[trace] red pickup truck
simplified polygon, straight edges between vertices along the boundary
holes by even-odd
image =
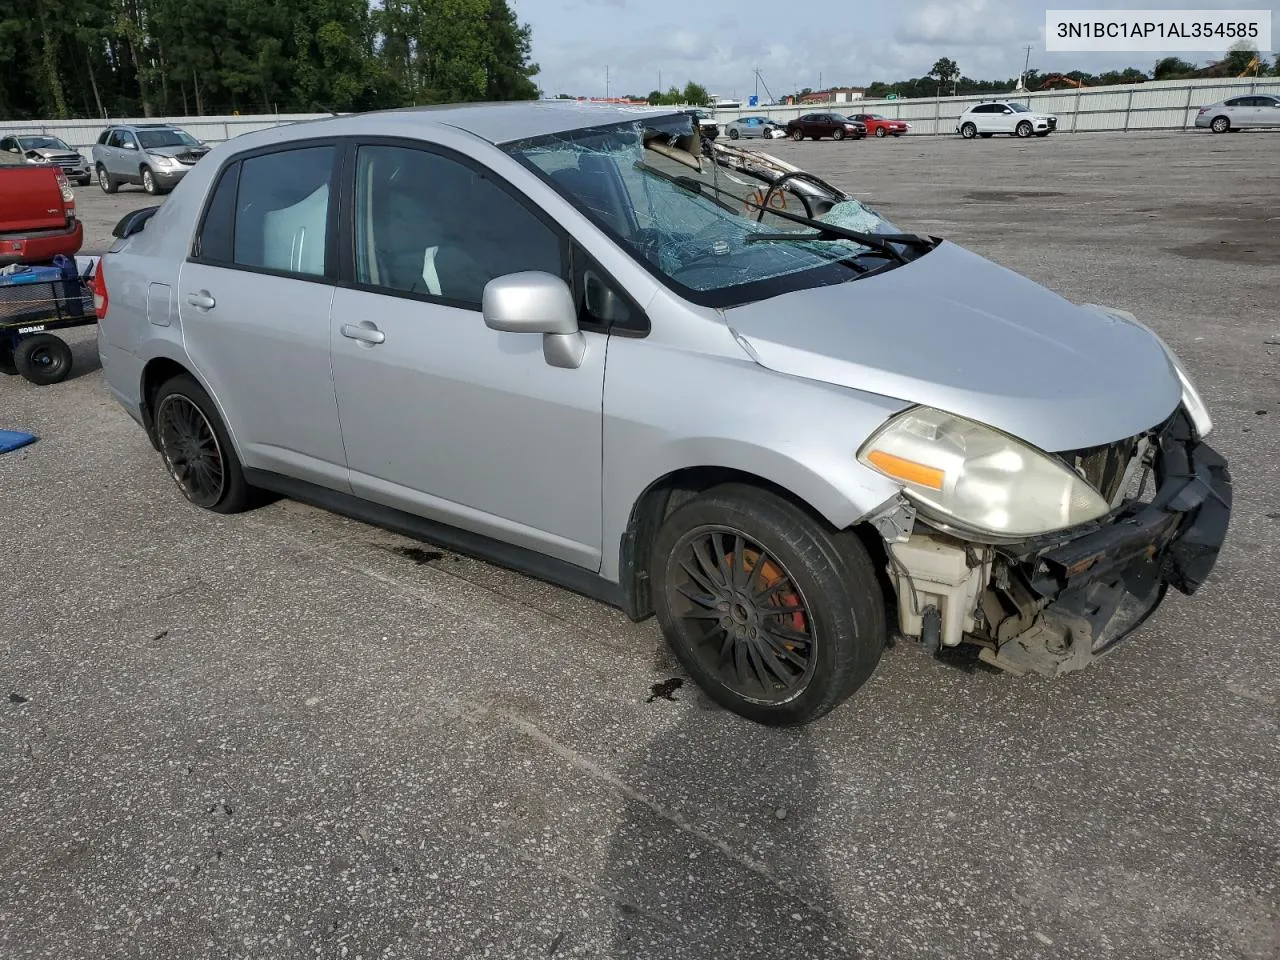
[[[46,263],[59,253],[72,258],[80,250],[83,240],[83,226],[76,216],[75,198],[69,182],[62,170],[53,165],[7,164],[0,162],[0,267],[13,263],[32,264]]]

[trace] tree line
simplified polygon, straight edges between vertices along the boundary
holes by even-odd
[[[538,66],[530,61],[530,27],[521,24],[505,0],[23,0],[7,0],[0,8],[0,119],[148,116],[365,110],[425,103],[536,98]]]

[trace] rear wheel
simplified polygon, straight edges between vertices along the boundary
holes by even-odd
[[[960,131],[961,135],[964,139],[973,139],[977,133],[977,128],[972,122],[968,122],[963,124]]]
[[[1210,125],[1213,132],[1219,134],[1228,132],[1231,128],[1230,120],[1225,116],[1219,116],[1214,118]]]
[[[101,164],[97,168],[97,180],[100,187],[104,193],[111,194],[117,193],[118,185]]]
[[[1021,121],[1016,128],[1016,135],[1020,138],[1027,138],[1034,132],[1032,124],[1028,121]]]
[[[734,712],[761,723],[782,725],[806,723],[830,711],[872,676],[886,639],[883,597],[868,553],[852,531],[834,532],[792,502],[748,485],[728,484],[700,494],[674,511],[658,532],[651,561],[656,612],[667,641],[688,672],[712,699]]]
[[[220,513],[234,513],[249,507],[253,491],[244,478],[240,463],[215,407],[205,390],[189,375],[181,374],[165,382],[158,390],[155,398],[154,427],[158,447],[168,472],[184,495],[194,505]]]
[[[22,339],[14,350],[14,365],[18,373],[32,383],[40,386],[55,384],[66,379],[72,368],[72,352],[66,343],[56,336],[45,333]]]

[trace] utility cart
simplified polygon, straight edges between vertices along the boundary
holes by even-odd
[[[51,331],[97,323],[90,281],[97,262],[88,262],[82,274],[75,261],[64,258],[54,267],[36,267],[21,273],[0,276],[0,374],[20,374],[34,385],[48,385],[64,381],[72,370],[72,353],[68,344]]]

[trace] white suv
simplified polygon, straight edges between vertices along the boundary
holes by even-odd
[[[1001,101],[976,104],[960,115],[955,130],[967,140],[979,136],[986,138],[996,134],[1008,134],[1024,138],[1033,136],[1046,137],[1057,128],[1057,116],[1035,112],[1022,103]]]

